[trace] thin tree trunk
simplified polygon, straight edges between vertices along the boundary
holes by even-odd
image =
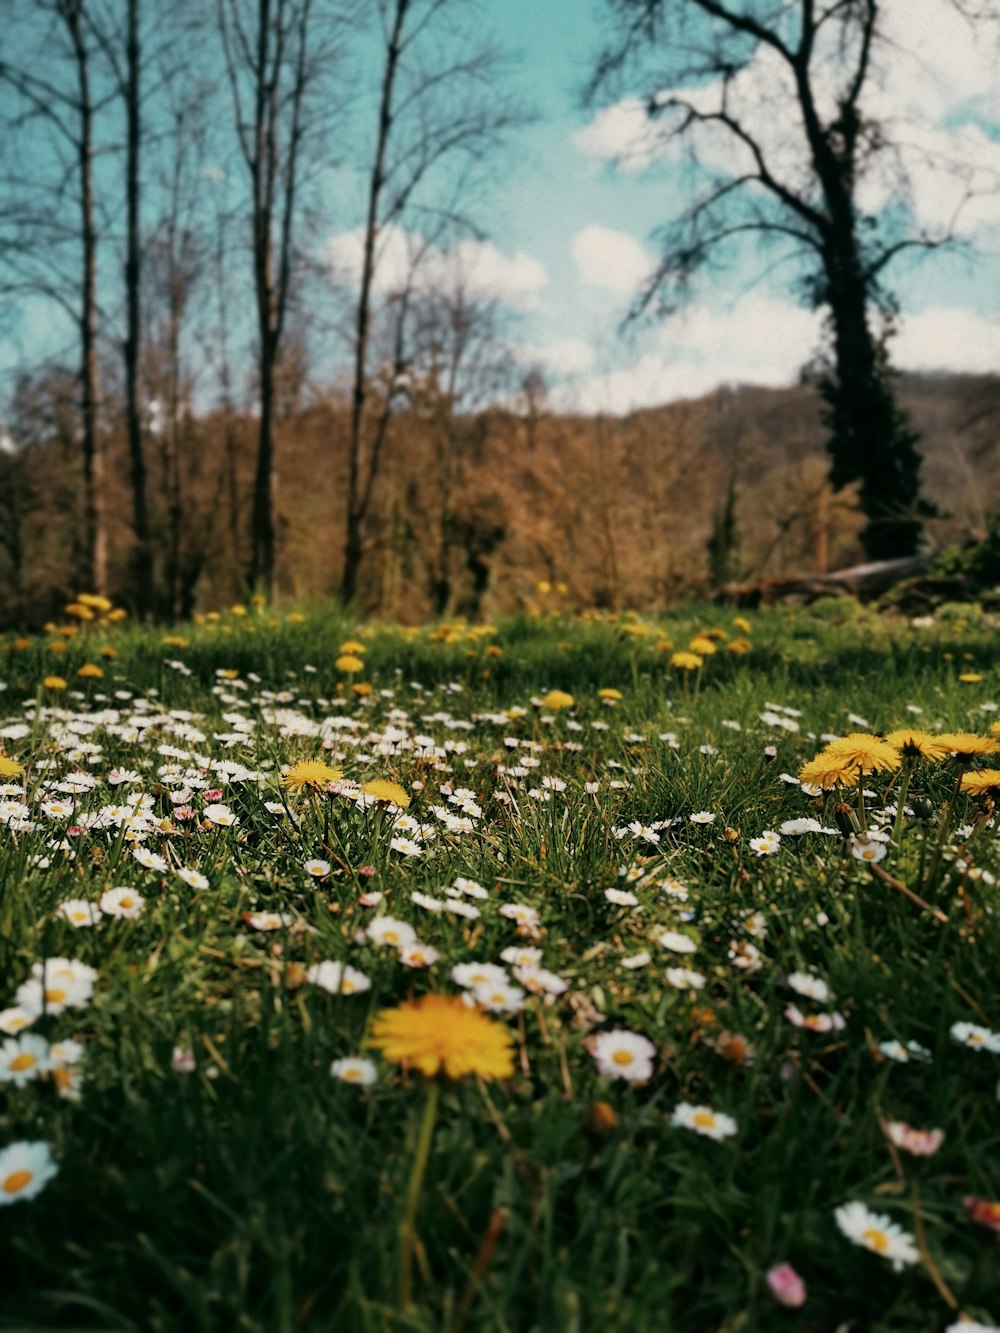
[[[396,0],[393,24],[387,47],[380,102],[375,155],[370,176],[362,271],[355,325],[355,351],[348,466],[348,488],[346,512],[346,529],[340,594],[343,601],[352,602],[356,597],[363,550],[363,527],[377,464],[373,462],[368,481],[362,492],[361,473],[361,454],[364,411],[367,393],[367,359],[370,330],[372,289],[375,271],[375,249],[378,236],[381,198],[385,180],[385,162],[393,121],[393,97],[395,80],[402,48],[402,36],[410,0]]]
[[[153,601],[153,556],[149,519],[141,408],[139,398],[139,367],[141,324],[140,156],[141,152],[140,51],[138,0],[128,0],[127,21],[127,85],[125,91],[127,123],[127,254],[125,270],[127,313],[127,328],[124,349],[126,389],[126,415],[133,507],[135,596],[138,618],[145,620],[151,612]]]

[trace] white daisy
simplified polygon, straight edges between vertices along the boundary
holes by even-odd
[[[348,1057],[333,1061],[330,1067],[330,1075],[342,1081],[362,1086],[369,1086],[376,1082],[377,1076],[377,1068],[373,1061],[365,1058]]]
[[[351,995],[367,991],[371,986],[371,979],[358,970],[339,962],[325,960],[310,967],[306,973],[306,980],[333,994]]]
[[[198,890],[203,890],[209,888],[209,881],[206,876],[193,869],[185,867],[180,867],[175,871],[180,878],[191,887]]]
[[[369,941],[380,947],[392,947],[401,948],[414,944],[417,938],[415,929],[407,923],[389,916],[373,918],[364,931]]]
[[[678,931],[668,930],[659,935],[657,942],[663,947],[677,953],[688,954],[696,951],[697,945],[691,937]]]
[[[145,899],[133,889],[127,886],[118,886],[105,891],[99,900],[99,906],[102,912],[109,916],[125,919],[132,919],[140,915],[145,903]]]
[[[98,905],[87,900],[71,899],[58,904],[57,912],[76,928],[88,927],[94,925],[99,921],[102,914]]]
[[[0,1048],[0,1082],[11,1082],[19,1089],[49,1070],[51,1063],[48,1042],[35,1034],[25,1033],[17,1038],[5,1040]]]
[[[684,990],[689,989],[700,989],[705,986],[706,976],[696,971],[682,967],[665,969],[665,977],[668,983],[678,989]]]
[[[950,1027],[950,1034],[955,1041],[977,1051],[985,1051],[996,1054],[1000,1054],[1000,1033],[994,1032],[986,1027],[965,1022],[957,1022]]]
[[[649,1039],[638,1033],[619,1029],[597,1034],[591,1042],[591,1053],[596,1061],[599,1073],[607,1077],[618,1078],[628,1081],[647,1081],[652,1075],[656,1047]]]
[[[675,1109],[671,1117],[671,1125],[685,1128],[718,1141],[734,1135],[738,1132],[737,1123],[730,1117],[707,1106],[696,1106],[682,1101]]]
[[[831,992],[826,982],[819,978],[807,973],[795,971],[787,977],[787,984],[799,994],[824,1004],[831,999]]]
[[[9,1145],[0,1152],[0,1205],[29,1200],[36,1197],[57,1172],[57,1167],[52,1158],[50,1147],[47,1143],[38,1141],[20,1141]]]
[[[873,1213],[861,1202],[853,1201],[837,1208],[834,1214],[838,1227],[848,1239],[889,1261],[896,1271],[901,1271],[905,1265],[918,1263],[919,1255],[913,1236],[905,1232],[886,1215]]]

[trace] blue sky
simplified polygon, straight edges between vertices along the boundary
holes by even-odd
[[[678,168],[647,174],[616,168],[604,149],[627,146],[613,131],[602,136],[596,112],[582,109],[579,97],[601,42],[604,11],[594,0],[506,0],[490,5],[497,34],[524,52],[523,79],[542,115],[519,139],[519,167],[494,216],[493,239],[509,256],[519,252],[542,266],[545,282],[518,299],[527,349],[551,354],[555,365],[581,363],[566,384],[567,400],[581,396],[588,407],[619,410],[659,399],[698,393],[726,381],[790,382],[819,340],[817,317],[797,306],[791,291],[796,265],[772,266],[773,255],[745,247],[723,271],[706,274],[695,286],[688,311],[653,328],[617,334],[634,287],[627,282],[655,255],[649,236],[677,206]],[[1000,91],[995,30],[975,36],[942,0],[887,0],[893,35],[908,51],[873,90],[879,113],[919,126],[922,139],[906,128],[918,154],[910,163],[922,223],[937,222],[958,196],[957,182],[929,172],[925,159],[953,144],[945,136],[977,129],[987,141],[971,147],[997,179],[976,181],[977,190],[1000,182]],[[895,353],[898,364],[911,368],[983,371],[1000,367],[1000,194],[976,204],[962,236],[966,248],[897,264],[889,282],[900,299],[902,315]]]
[[[724,383],[789,384],[820,343],[819,317],[796,303],[791,284],[800,270],[796,261],[775,266],[773,254],[747,245],[695,281],[687,308],[665,321],[620,332],[621,321],[655,256],[651,233],[683,206],[689,182],[681,163],[647,142],[629,101],[586,110],[580,100],[608,22],[602,0],[477,0],[471,13],[518,57],[515,80],[538,113],[497,167],[498,184],[486,213],[488,243],[466,243],[460,258],[486,291],[510,305],[519,359],[543,367],[558,405],[614,412],[700,394]],[[946,0],[884,0],[886,22],[900,52],[872,83],[872,108],[906,144],[910,204],[923,226],[940,227],[963,187],[936,165],[954,153],[976,164],[976,199],[962,216],[963,250],[901,264],[891,272],[903,316],[892,354],[900,367],[980,372],[1000,369],[1000,32],[972,32]],[[48,306],[24,302],[19,323],[0,330],[0,372],[71,336]],[[357,217],[332,220],[325,254],[349,276],[359,268]],[[407,237],[385,237],[383,290],[392,283],[394,258],[405,265]],[[763,62],[747,74],[747,91],[754,96],[775,75]],[[724,173],[730,164],[724,144],[704,143],[702,155]],[[779,113],[771,118],[783,128],[771,147],[785,155],[793,139]],[[872,208],[886,199],[887,182],[873,178],[868,188]],[[238,164],[229,168],[231,179],[242,183]],[[634,170],[637,157],[651,169]],[[443,274],[450,256],[438,256]]]

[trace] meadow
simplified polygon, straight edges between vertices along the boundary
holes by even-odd
[[[245,606],[169,632],[114,623],[99,599],[79,599],[64,625],[0,644],[0,1328],[165,1331],[576,1331],[986,1330],[1000,1322],[1000,823],[1000,653],[995,622],[970,605],[910,623],[840,600],[743,616],[696,606],[668,618],[574,616],[554,609],[489,625],[357,625],[328,609],[282,614]]]

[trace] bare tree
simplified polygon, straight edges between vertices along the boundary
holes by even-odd
[[[73,322],[79,339],[79,403],[83,482],[83,547],[79,581],[104,592],[107,582],[107,542],[103,503],[103,453],[99,427],[97,255],[98,243],[94,179],[94,120],[103,102],[93,91],[93,41],[89,26],[88,0],[39,0],[30,14],[14,0],[6,0],[1,9],[8,56],[0,61],[0,82],[13,94],[14,108],[7,128],[33,144],[31,159],[11,162],[5,188],[14,203],[7,211],[0,257],[7,272],[4,287],[19,295],[42,295],[54,301]],[[68,195],[76,208],[76,223],[66,222],[62,202]],[[75,252],[75,275],[66,257],[67,248]]]
[[[503,63],[497,47],[460,28],[455,19],[462,9],[461,0],[378,0],[382,56],[375,132],[369,166],[360,278],[354,311],[353,356],[345,536],[340,592],[344,601],[354,601],[365,547],[365,526],[384,455],[392,396],[377,395],[378,408],[369,414],[372,375],[369,363],[381,240],[388,229],[414,215],[422,224],[403,294],[394,293],[395,359],[400,371],[405,363],[407,295],[418,278],[420,263],[434,253],[433,242],[460,222],[471,195],[470,173],[523,115],[499,91]],[[434,207],[422,202],[421,191],[434,192]]]
[[[257,364],[259,407],[258,445],[252,505],[249,583],[270,594],[275,576],[274,468],[275,464],[274,413],[275,376],[294,279],[295,237],[302,218],[300,193],[308,146],[328,118],[330,102],[324,114],[314,108],[321,80],[330,67],[339,18],[319,0],[218,0],[218,13],[240,152],[249,173],[252,268],[257,320]]]
[[[862,540],[871,558],[913,553],[929,508],[921,498],[916,438],[898,406],[886,353],[893,303],[884,281],[889,264],[904,251],[935,248],[951,238],[952,228],[913,226],[906,162],[897,128],[875,109],[878,76],[899,54],[885,21],[889,6],[881,0],[607,0],[617,21],[617,43],[602,55],[590,89],[591,98],[641,83],[641,97],[626,105],[646,121],[644,153],[690,153],[699,173],[695,197],[660,234],[662,258],[635,311],[669,310],[697,272],[724,247],[749,237],[786,244],[805,261],[808,298],[828,313],[833,355],[819,384],[826,403],[832,483],[838,488],[859,480],[861,504],[868,521]],[[974,186],[975,162],[949,162],[956,214]],[[883,190],[864,193],[882,175]],[[890,317],[877,329],[879,315]]]

